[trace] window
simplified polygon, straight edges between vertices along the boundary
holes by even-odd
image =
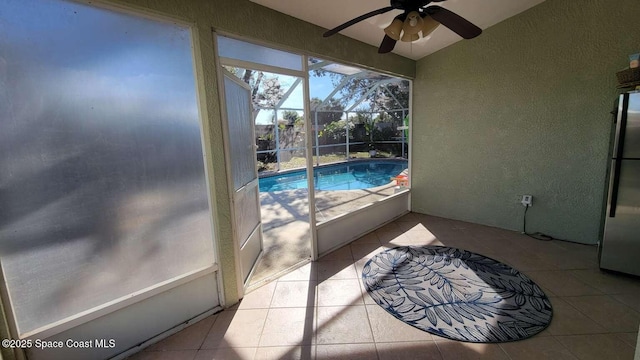
[[[160,284],[213,265],[214,253],[193,66],[190,29],[185,27],[71,2],[56,0],[0,1],[0,148],[0,192],[2,196],[0,211],[0,258],[8,292],[20,335],[33,334],[53,324]]]

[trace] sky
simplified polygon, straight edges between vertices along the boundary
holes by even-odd
[[[334,86],[330,76],[322,76],[318,77],[311,74],[310,77],[310,92],[311,98],[317,97],[324,100],[333,90]],[[284,108],[303,109],[303,82],[301,81],[296,87],[282,106]],[[271,77],[277,77],[285,93],[290,89],[291,85],[298,79],[295,77],[270,73],[266,73],[266,76]],[[262,110],[258,115],[256,119],[256,124],[271,124],[272,111],[268,111]],[[299,115],[303,115],[301,111]],[[283,116],[279,115],[280,119]]]
[[[333,91],[335,87],[331,76],[325,74],[324,76],[316,76],[315,74],[311,73],[309,77],[310,95],[311,98],[319,98],[323,100]],[[303,109],[303,84],[301,81],[283,105],[282,108]],[[277,77],[285,93],[295,81],[297,78],[295,77],[270,73],[265,74],[270,77],[274,76]],[[271,124],[272,111],[266,111],[262,110],[258,115],[256,119],[256,124]],[[333,98],[339,98],[341,93],[336,94]],[[299,111],[300,115],[302,115],[302,111]],[[280,114],[278,118],[282,117]]]

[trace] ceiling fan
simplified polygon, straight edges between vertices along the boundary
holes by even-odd
[[[393,50],[397,41],[412,42],[420,39],[420,32],[424,38],[431,33],[441,24],[453,31],[465,39],[471,39],[476,37],[481,34],[482,29],[455,13],[447,9],[437,5],[433,5],[427,6],[431,3],[441,2],[446,0],[390,0],[390,6],[372,11],[357,17],[324,33],[323,36],[328,37],[335,34],[344,29],[368,18],[388,12],[395,9],[403,10],[403,13],[395,17],[392,23],[384,29],[385,35],[378,50],[379,53],[387,53]]]

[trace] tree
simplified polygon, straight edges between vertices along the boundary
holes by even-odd
[[[313,98],[310,100],[311,106],[311,119],[312,123],[315,123],[315,117],[317,112],[318,125],[323,125],[338,121],[342,118],[344,107],[341,101],[335,99],[331,99],[321,107],[319,107],[322,102],[322,100],[318,98]]]
[[[260,107],[273,107],[281,100],[284,95],[284,90],[281,85],[277,75],[273,75],[269,76],[263,72],[259,71],[234,67],[223,66],[229,71],[235,75],[251,87],[251,97],[253,105],[253,119],[255,120],[260,110]]]
[[[375,99],[376,107],[386,112],[399,126],[403,125],[403,120],[404,116],[402,111],[392,111],[401,108],[408,109],[409,105],[409,81],[401,81],[394,83],[390,83],[383,85],[383,86],[387,92],[381,91]],[[394,95],[392,97],[388,94]]]
[[[391,116],[394,122],[401,126],[403,118],[402,111],[394,111],[392,110],[405,109],[409,107],[409,81],[399,79],[399,81],[395,82],[380,84],[378,89],[368,94],[365,100],[371,107],[371,111],[376,112],[388,112]],[[354,77],[347,82],[340,90],[340,100],[335,100],[342,104],[343,109],[352,101],[358,100],[368,93],[370,89],[381,81],[390,79],[390,77],[382,75],[376,75],[372,74],[365,77]],[[313,71],[317,77],[330,75],[333,86],[338,86],[344,81],[345,75],[332,72],[321,69],[318,69]]]
[[[287,121],[287,125],[293,125],[302,118],[300,116],[296,111],[287,110],[282,113],[283,120]]]
[[[374,110],[370,109],[360,109],[361,112],[355,113],[357,114],[354,120],[356,120],[364,126],[366,139],[364,139],[367,143],[372,144],[374,140],[374,136],[377,131],[376,123],[380,122],[383,119],[379,116],[374,118],[371,113]]]

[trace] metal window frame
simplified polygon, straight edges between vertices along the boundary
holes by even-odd
[[[321,145],[317,144],[318,139],[317,132],[317,111],[324,111],[317,106],[312,108],[310,99],[309,72],[331,63],[343,64],[360,68],[364,70],[378,73],[382,75],[392,77],[391,79],[382,79],[375,89],[381,88],[388,83],[400,81],[409,81],[409,99],[407,107],[384,111],[379,111],[374,113],[398,111],[402,111],[404,119],[408,113],[411,122],[411,112],[413,92],[413,83],[412,79],[397,74],[364,67],[356,64],[349,64],[341,60],[326,59],[325,57],[296,49],[288,48],[280,44],[271,43],[229,33],[223,30],[213,29],[215,36],[223,36],[265,47],[301,55],[303,63],[302,71],[293,70],[284,68],[222,57],[218,56],[216,47],[216,57],[219,69],[224,65],[245,68],[303,78],[303,109],[266,107],[257,107],[255,109],[280,111],[281,110],[302,111],[305,120],[306,146],[308,188],[313,189],[314,152],[321,147],[341,145],[342,144]],[[315,208],[315,191],[308,191],[310,231],[312,244],[311,249],[311,258],[314,262],[319,257],[317,239],[318,235]],[[395,143],[402,143],[404,156],[405,145],[409,145],[409,152],[407,156],[409,163],[409,173],[411,169],[411,152],[410,139],[405,139],[403,130],[403,139]],[[295,148],[288,148],[278,149],[279,143],[274,150],[265,150],[257,153],[268,153],[293,150]],[[310,57],[321,61],[315,64],[309,64]],[[312,125],[311,112],[315,112],[316,117]],[[352,80],[355,75],[344,75]],[[283,105],[286,100],[280,100],[279,105]],[[327,97],[322,103],[329,101],[331,97]],[[398,100],[394,97],[395,102],[400,105]],[[357,112],[354,107],[350,112]],[[346,112],[342,111],[331,110],[337,112]],[[334,90],[334,95],[338,92]]]

